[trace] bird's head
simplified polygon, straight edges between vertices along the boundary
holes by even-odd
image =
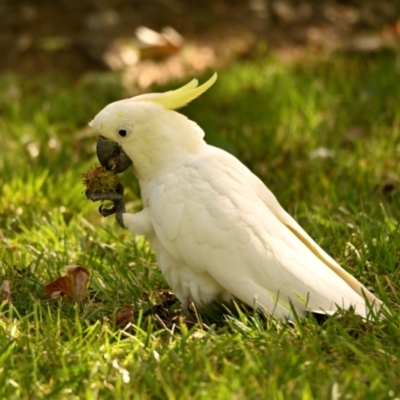
[[[202,140],[204,133],[198,126],[181,115],[171,111],[184,106],[207,90],[218,79],[215,73],[209,80],[199,87],[196,78],[186,85],[176,90],[163,93],[154,93],[141,95],[128,99],[115,102],[108,105],[96,115],[94,119],[89,124],[98,136],[97,149],[97,155],[100,162],[106,169],[121,173],[134,163],[135,164],[141,160],[150,158],[149,153],[153,151],[157,154],[170,151],[166,146],[166,142],[174,140],[179,144],[190,139],[192,135]],[[176,139],[177,134],[182,135]]]

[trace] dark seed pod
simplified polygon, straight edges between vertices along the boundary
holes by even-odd
[[[92,167],[89,171],[83,174],[83,183],[86,187],[87,192],[92,193],[106,193],[116,191],[119,182],[117,174],[111,171],[107,171],[104,167]]]

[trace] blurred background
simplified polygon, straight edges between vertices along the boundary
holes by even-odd
[[[120,71],[124,80],[133,91],[135,87],[142,91],[154,83],[163,84],[172,78],[181,78],[186,75],[198,74],[206,69],[217,69],[227,65],[238,59],[255,57],[271,52],[288,61],[301,58],[305,50],[316,52],[320,57],[337,51],[368,53],[395,51],[400,33],[400,0],[329,0],[323,1],[301,0],[205,0],[201,1],[179,0],[65,0],[53,1],[47,0],[25,1],[3,0],[0,4],[0,74],[12,72],[27,76],[46,73],[65,74],[75,79],[86,73],[96,71]]]

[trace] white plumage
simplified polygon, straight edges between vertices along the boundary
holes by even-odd
[[[359,315],[366,317],[368,313],[365,298],[377,309],[381,306],[381,302],[319,247],[283,208],[265,185],[235,157],[220,149],[207,145],[203,139],[204,133],[198,125],[173,110],[186,104],[208,89],[216,80],[215,76],[198,88],[196,79],[176,91],[144,95],[110,104],[96,116],[91,125],[98,134],[111,141],[118,143],[133,162],[133,169],[139,181],[144,209],[136,214],[122,214],[123,225],[133,233],[146,235],[156,254],[159,267],[176,295],[185,306],[190,300],[200,305],[215,301],[226,301],[235,297],[251,306],[259,307],[278,318],[293,318],[292,306],[300,316],[308,311],[332,313],[339,307],[347,309],[352,306]],[[121,129],[127,133],[122,138]]]

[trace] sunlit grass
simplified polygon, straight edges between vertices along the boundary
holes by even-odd
[[[399,72],[393,55],[364,58],[342,57],[322,62],[311,58],[291,65],[271,59],[236,64],[221,72],[215,87],[182,111],[204,128],[210,142],[230,150],[257,173],[310,234],[348,270],[385,300],[393,314],[387,320],[364,323],[348,312],[319,324],[311,318],[300,323],[288,324],[265,319],[251,312],[203,314],[201,322],[189,327],[178,321],[165,330],[152,315],[153,306],[164,299],[160,292],[168,289],[147,242],[122,230],[112,218],[105,220],[97,214],[97,206],[83,196],[82,173],[96,162],[94,151],[95,139],[86,125],[105,104],[125,96],[116,78],[108,76],[88,77],[73,85],[68,81],[40,78],[27,81],[11,76],[0,78],[0,279],[11,282],[13,306],[4,303],[0,308],[0,398],[141,399],[146,398],[279,399],[375,399],[400,398],[399,226],[400,214],[400,113]],[[92,272],[87,301],[77,305],[46,298],[43,285],[61,275],[65,265],[84,265]],[[115,329],[115,314],[125,304],[135,304],[135,332],[125,333]],[[130,171],[121,178],[127,190],[128,209],[140,210],[139,190]]]

